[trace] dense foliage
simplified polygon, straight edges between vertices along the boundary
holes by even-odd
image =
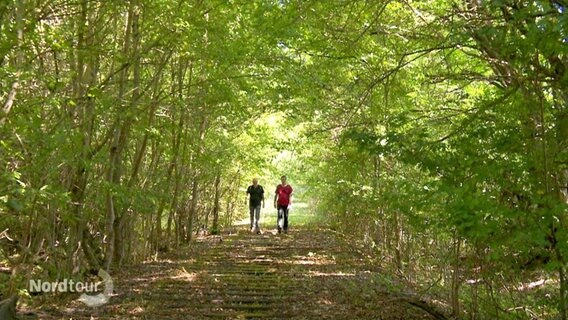
[[[436,0],[418,1],[199,1],[133,0],[118,2],[83,0],[11,0],[0,2],[0,264],[10,267],[10,284],[0,290],[13,291],[30,274],[41,273],[54,278],[62,273],[77,274],[87,268],[114,268],[153,257],[159,251],[185,244],[203,227],[217,233],[245,212],[243,189],[255,174],[271,190],[279,175],[287,172],[293,183],[303,184],[315,210],[327,217],[332,227],[357,236],[392,271],[428,295],[442,297],[454,314],[472,319],[567,318],[568,194],[568,18],[565,0],[521,1]]]

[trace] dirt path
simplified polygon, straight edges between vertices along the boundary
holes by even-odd
[[[158,261],[133,267],[114,277],[116,296],[112,297],[110,303],[95,310],[82,307],[78,301],[75,307],[57,311],[39,319],[276,319],[283,318],[312,319],[442,319],[427,305],[407,295],[397,293],[382,281],[381,273],[337,235],[327,230],[296,229],[287,234],[278,234],[271,230],[261,235],[251,234],[243,229],[232,235],[214,236],[200,239],[190,248],[164,257]]]

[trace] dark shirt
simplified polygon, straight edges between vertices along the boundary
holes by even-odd
[[[255,187],[254,185],[250,185],[247,190],[247,194],[250,194],[249,205],[253,207],[259,206],[260,205],[263,198],[264,192],[263,188],[260,184]]]

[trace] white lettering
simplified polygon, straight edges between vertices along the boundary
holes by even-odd
[[[76,292],[83,293],[81,292],[94,293],[102,291],[101,284],[104,284],[105,292],[108,290],[112,290],[112,280],[105,279],[105,282],[76,282],[71,279],[64,279],[61,281],[50,282],[46,282],[41,280],[34,280],[30,279],[28,282],[28,292],[42,292],[46,293],[59,292]],[[109,293],[105,293],[104,295]]]
[[[63,279],[65,280],[62,282],[57,283],[57,285],[56,287],[58,292],[67,292],[67,279]]]
[[[44,292],[53,292],[54,290],[53,291],[54,286],[52,286],[52,283],[46,282],[42,282],[41,287],[41,291]]]
[[[41,280],[29,280],[29,291],[32,292],[40,292],[41,290]]]

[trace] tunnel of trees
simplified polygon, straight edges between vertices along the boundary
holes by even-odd
[[[16,292],[35,273],[50,279],[78,275],[89,269],[113,270],[150,259],[158,252],[187,246],[202,228],[218,234],[247,213],[244,190],[256,175],[271,193],[281,174],[286,174],[310,207],[331,229],[351,235],[371,254],[379,256],[384,270],[444,299],[456,315],[482,319],[567,318],[568,224],[568,3],[564,0],[438,0],[324,1],[274,0],[268,1],[80,0],[5,0],[0,2],[0,289],[5,298]]]

